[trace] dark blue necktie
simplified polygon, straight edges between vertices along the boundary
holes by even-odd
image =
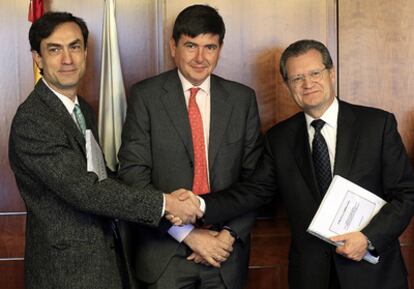
[[[324,138],[321,133],[321,129],[325,124],[324,120],[319,119],[312,121],[311,125],[315,128],[315,132],[312,144],[312,151],[313,163],[315,171],[316,177],[319,187],[321,195],[323,196],[328,188],[331,182],[332,178],[330,161],[328,149],[326,142]]]

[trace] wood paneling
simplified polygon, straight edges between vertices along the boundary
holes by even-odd
[[[399,123],[399,129],[409,154],[413,159],[414,145],[414,98],[412,94],[414,87],[413,71],[414,67],[414,20],[412,16],[414,9],[414,1],[401,1],[393,2],[382,0],[367,0],[363,1],[339,1],[339,77],[340,97],[345,100],[380,108],[394,112]]]
[[[9,289],[24,289],[24,278],[23,274],[24,266],[24,262],[21,260],[12,261],[14,260],[7,261],[0,261],[0,288]]]
[[[252,232],[251,243],[251,250],[249,266],[249,271],[247,289],[271,289],[275,288],[280,289],[288,288],[287,281],[288,259],[288,253],[290,242],[290,232],[286,224],[286,212],[282,209],[271,219],[261,219],[257,220]]]
[[[0,25],[0,35],[4,40],[1,46],[0,61],[1,66],[0,73],[0,90],[1,94],[0,99],[0,200],[0,211],[20,211],[24,210],[24,205],[20,198],[15,184],[14,177],[9,167],[8,156],[8,138],[11,122],[18,105],[27,95],[30,91],[33,84],[33,79],[31,69],[31,57],[29,51],[29,45],[27,39],[27,34],[30,24],[27,20],[27,2],[24,6],[22,1],[3,1],[0,5],[0,19],[9,25]]]
[[[274,266],[276,267],[264,268],[251,268],[249,269],[247,285],[247,289],[288,289],[287,280],[287,266]]]
[[[18,216],[0,216],[0,226],[1,230],[0,239],[0,258],[24,258],[25,234],[26,215],[20,215]]]
[[[403,244],[402,249],[402,250],[406,266],[407,266],[408,271],[409,287],[410,289],[414,289],[414,246],[404,246]]]

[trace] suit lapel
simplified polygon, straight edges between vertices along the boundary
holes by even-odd
[[[65,130],[68,130],[69,135],[73,136],[80,145],[85,156],[86,156],[85,140],[84,137],[76,125],[72,118],[63,104],[53,92],[45,85],[43,81],[39,81],[36,85],[35,90],[36,92],[47,107],[48,106],[51,110],[53,115],[51,115],[56,121],[61,123]]]
[[[356,118],[354,114],[350,105],[346,103],[340,101],[339,104],[338,122],[337,133],[337,139],[335,159],[334,174],[338,174],[345,177],[348,175],[351,168],[353,156],[356,149],[358,141],[360,136],[360,132],[357,125]]]
[[[319,192],[314,171],[309,143],[309,138],[307,130],[305,117],[303,112],[298,115],[296,122],[296,131],[294,134],[294,155],[298,166],[311,192],[315,199],[319,202],[321,201],[321,196]]]
[[[191,160],[193,160],[193,150],[191,136],[191,130],[188,118],[188,114],[186,106],[185,99],[182,86],[176,69],[170,72],[164,85],[164,88],[166,92],[165,94],[161,96],[161,100],[170,119],[182,141],[188,153]]]
[[[231,104],[227,101],[229,96],[228,94],[219,82],[217,78],[212,75],[211,79],[210,98],[211,104],[210,129],[209,142],[209,167],[212,168],[221,144],[223,141],[224,137],[231,115],[231,113],[233,108]]]

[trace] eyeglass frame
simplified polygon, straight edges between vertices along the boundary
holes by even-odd
[[[326,70],[330,70],[326,67],[322,68],[324,69],[317,69],[307,72],[309,73],[297,75],[296,76],[292,78],[288,78],[288,82],[295,87],[299,87],[299,86],[303,85],[304,82],[307,76],[312,82],[316,82],[321,80],[323,75],[323,72]]]

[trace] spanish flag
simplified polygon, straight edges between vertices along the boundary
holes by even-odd
[[[32,23],[38,19],[43,15],[44,11],[44,5],[43,0],[30,0],[28,16],[28,21],[32,22]],[[40,71],[39,69],[35,63],[36,62],[33,62],[33,66],[34,78],[35,84],[41,77]]]

